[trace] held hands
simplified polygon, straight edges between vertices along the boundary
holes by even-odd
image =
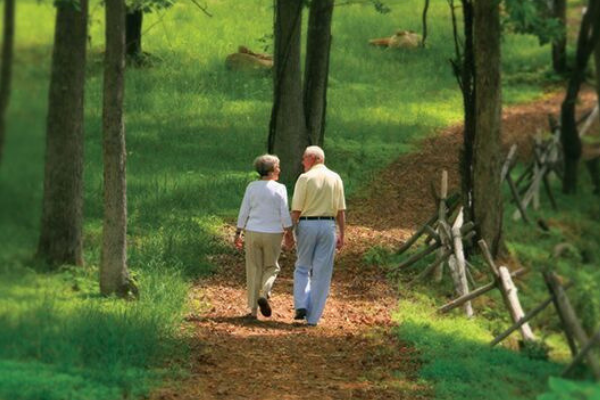
[[[235,237],[234,238],[234,245],[236,249],[241,251],[243,248],[244,243],[240,233],[236,233]]]
[[[283,244],[283,248],[288,251],[293,249],[295,245],[294,235],[293,234],[291,230],[287,230],[289,231],[285,231],[284,236]]]

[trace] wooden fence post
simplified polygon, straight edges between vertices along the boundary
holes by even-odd
[[[517,293],[517,289],[512,280],[508,268],[502,265],[499,269],[499,276],[502,287],[501,289],[508,309],[515,324],[519,322],[525,315],[521,306]],[[532,341],[536,339],[528,323],[524,323],[519,327],[524,341]]]
[[[555,304],[558,312],[561,317],[567,336],[571,336],[583,348],[589,341],[586,334],[581,325],[571,305],[569,300],[556,275],[552,272],[547,271],[543,273],[547,284],[555,298]],[[586,353],[586,360],[596,380],[600,379],[600,364],[592,351]]]
[[[466,269],[467,269],[462,240],[461,229],[463,225],[464,214],[462,209],[461,209],[452,228],[452,233],[454,254],[454,258],[456,265],[456,273],[457,277],[456,288],[459,295],[463,296],[469,293],[468,284],[466,274]],[[473,310],[471,302],[467,301],[464,306],[466,314],[469,318],[473,316]],[[449,262],[452,262],[452,255],[451,258]]]
[[[443,170],[442,175],[440,194],[440,202],[438,212],[438,234],[442,242],[442,248],[446,247],[448,241],[446,220],[447,216],[447,212],[446,201],[448,189],[448,175],[447,170]],[[443,261],[436,264],[438,265],[433,269],[433,280],[438,283],[442,281],[444,263]],[[443,248],[438,251],[438,260],[441,260],[445,256]]]
[[[570,365],[563,371],[562,376],[564,377],[568,375],[574,368],[577,365],[583,360],[583,358],[587,357],[589,351],[596,345],[600,345],[600,330],[595,333],[593,337],[589,340],[577,355],[572,361]],[[597,376],[595,380],[599,380]]]

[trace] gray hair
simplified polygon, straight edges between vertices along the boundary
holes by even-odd
[[[318,146],[311,146],[307,147],[304,153],[304,155],[311,156],[315,157],[318,161],[323,162],[325,161],[325,155],[323,149]]]
[[[276,166],[280,164],[280,160],[277,156],[269,154],[265,154],[258,157],[254,160],[254,165],[255,169],[261,177],[267,176],[270,173],[274,171]]]

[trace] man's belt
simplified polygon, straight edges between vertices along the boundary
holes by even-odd
[[[331,216],[302,216],[298,219],[303,220],[335,220],[335,217]]]

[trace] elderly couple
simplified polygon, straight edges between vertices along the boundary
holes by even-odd
[[[342,179],[324,165],[325,157],[323,150],[317,146],[310,146],[305,149],[302,161],[305,171],[296,182],[290,216],[286,187],[278,182],[281,164],[276,156],[267,154],[257,158],[254,164],[261,180],[250,183],[246,189],[239,214],[234,244],[240,250],[244,244],[241,234],[244,232],[249,318],[256,319],[258,308],[263,316],[269,317],[272,311],[268,300],[272,286],[280,270],[278,259],[281,252],[282,238],[286,247],[292,248],[297,240],[297,260],[295,264],[293,294],[296,320],[306,320],[309,326],[316,326],[321,318],[328,295],[333,269],[334,254],[336,249],[341,249],[344,243],[345,211],[346,207]],[[336,236],[336,220],[339,230]]]

